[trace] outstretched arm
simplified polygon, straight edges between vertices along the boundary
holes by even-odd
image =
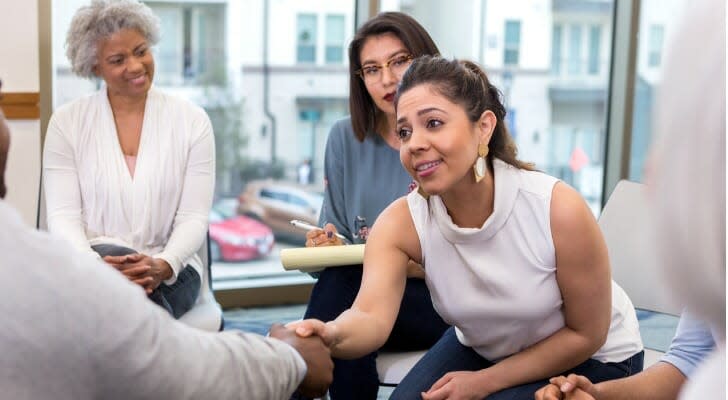
[[[325,324],[321,321],[309,320],[290,325],[300,335],[319,334],[331,347],[333,356],[340,358],[358,358],[375,350],[382,346],[388,338],[397,316],[406,283],[408,261],[416,254],[419,260],[419,243],[405,198],[400,198],[384,210],[374,225],[367,241],[364,258],[364,269],[360,290],[352,307],[334,320]]]

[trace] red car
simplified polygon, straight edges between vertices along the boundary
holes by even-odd
[[[274,235],[269,227],[249,217],[236,215],[228,216],[224,215],[222,211],[213,207],[210,213],[209,221],[210,245],[211,257],[213,261],[245,261],[267,256],[271,251],[274,244]]]

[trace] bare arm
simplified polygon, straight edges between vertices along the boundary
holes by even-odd
[[[397,200],[380,214],[370,233],[365,250],[363,276],[360,290],[352,307],[333,321],[324,324],[320,321],[308,320],[293,325],[299,335],[318,334],[332,347],[332,356],[340,358],[358,358],[381,347],[389,336],[397,315],[406,284],[407,266],[412,254],[419,253],[419,243],[405,198]]]

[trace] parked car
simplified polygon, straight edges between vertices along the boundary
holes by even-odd
[[[285,239],[301,244],[305,241],[305,231],[290,224],[291,220],[295,219],[304,221],[314,225],[318,224],[319,213],[323,202],[323,197],[321,193],[313,192],[295,184],[278,181],[267,180],[265,181],[252,181],[247,184],[246,188],[240,196],[238,209],[239,213],[259,220],[271,228],[276,237]]]
[[[255,259],[268,255],[272,250],[274,243],[274,237],[270,228],[252,218],[236,214],[237,204],[231,205],[227,199],[212,206],[209,217],[210,247],[212,261],[243,261]]]

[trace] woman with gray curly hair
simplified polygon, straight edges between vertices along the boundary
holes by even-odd
[[[134,0],[94,0],[76,12],[67,35],[67,55],[76,74],[88,78],[101,78],[105,84],[98,92],[60,107],[51,118],[46,138],[43,170],[49,230],[66,238],[78,249],[100,258],[145,290],[150,298],[177,318],[211,295],[206,284],[200,284],[204,266],[196,253],[206,238],[207,222],[214,186],[214,137],[209,118],[201,108],[152,88],[155,66],[151,48],[159,39],[159,20],[147,6]]]

